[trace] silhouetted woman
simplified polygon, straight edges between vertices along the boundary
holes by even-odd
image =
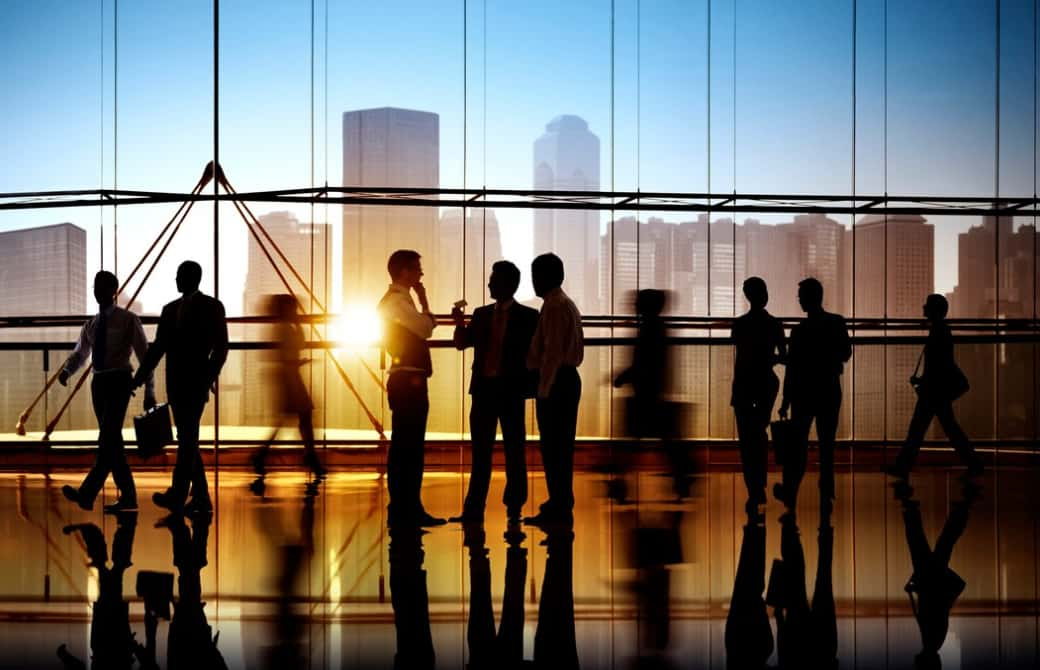
[[[268,441],[257,450],[252,459],[255,471],[261,477],[254,484],[254,489],[263,487],[263,477],[266,472],[266,457],[272,443],[281,428],[286,416],[296,416],[305,452],[305,463],[318,478],[326,473],[316,453],[312,417],[313,405],[299,369],[308,362],[301,358],[304,342],[295,296],[287,294],[270,295],[267,313],[275,318],[273,338],[279,345],[277,352],[277,364],[271,380],[278,398],[279,419]]]
[[[946,321],[948,302],[941,294],[931,294],[926,300],[922,309],[930,327],[922,357],[925,366],[922,375],[917,377],[917,369],[910,380],[919,395],[910,423],[906,439],[895,462],[883,469],[889,474],[902,478],[908,477],[933,417],[938,419],[946,435],[968,469],[967,474],[971,477],[982,473],[983,465],[953,413],[953,401],[968,390],[968,381],[955,362],[953,341],[951,331]]]
[[[782,324],[765,309],[768,302],[768,291],[765,281],[758,277],[750,277],[743,282],[743,292],[750,305],[748,312],[734,320],[731,335],[736,349],[731,401],[736,419],[744,479],[748,494],[746,508],[749,513],[758,513],[759,506],[766,503],[767,453],[768,441],[767,430],[779,387],[779,379],[772,369],[776,364],[785,362],[787,352]]]

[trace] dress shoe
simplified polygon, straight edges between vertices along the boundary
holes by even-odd
[[[76,503],[80,508],[86,511],[93,511],[93,503],[85,500],[78,489],[69,485],[64,485],[62,488],[62,492],[65,498],[72,502]]]
[[[173,493],[169,490],[164,492],[155,492],[152,496],[152,500],[154,504],[162,508],[175,512],[181,511],[184,505],[183,502],[176,500]]]
[[[463,511],[460,515],[449,517],[447,521],[450,523],[475,524],[482,524],[484,520],[483,515],[465,511]]]
[[[328,471],[314,452],[308,452],[304,459],[305,463],[310,469],[313,474],[316,478],[322,478],[326,476]]]
[[[784,504],[786,508],[793,509],[795,506],[794,501],[790,501],[787,489],[779,482],[773,485],[773,494],[776,499]]]
[[[416,525],[423,527],[429,527],[445,525],[448,521],[443,518],[433,516],[427,512],[421,511],[416,518]]]
[[[184,513],[187,515],[203,515],[212,513],[213,509],[213,505],[211,499],[207,497],[200,498],[194,497],[183,506]]]
[[[134,512],[138,511],[138,505],[136,499],[130,498],[119,498],[116,502],[104,506],[104,514],[119,514],[129,512]]]
[[[521,507],[509,507],[507,510],[507,525],[514,526],[520,524],[521,520]]]
[[[523,519],[523,524],[541,527],[554,526],[564,526],[573,524],[573,517],[571,513],[566,513],[548,512],[544,510],[533,516],[528,516]]]

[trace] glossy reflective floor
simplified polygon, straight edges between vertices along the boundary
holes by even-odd
[[[154,657],[157,668],[219,667],[218,653],[229,668],[393,668],[507,668],[523,660],[538,667],[649,668],[787,667],[910,668],[926,645],[937,648],[942,668],[1039,667],[1037,473],[1022,467],[990,469],[974,489],[963,489],[955,471],[932,467],[914,475],[911,490],[896,490],[872,465],[869,471],[841,471],[833,514],[822,513],[814,473],[807,476],[795,516],[782,517],[780,504],[771,501],[762,524],[748,524],[740,472],[711,471],[697,477],[690,499],[674,502],[668,477],[642,471],[630,487],[642,502],[622,506],[604,497],[603,475],[583,471],[577,475],[574,529],[508,531],[500,501],[504,479],[496,472],[484,528],[437,527],[424,534],[385,532],[385,483],[371,471],[336,471],[309,496],[302,474],[274,472],[262,499],[249,491],[250,473],[221,469],[217,478],[217,512],[211,517],[166,522],[149,500],[151,492],[165,488],[170,473],[153,469],[137,476],[142,508],[135,520],[85,512],[61,498],[60,485],[79,482],[81,471],[7,473],[0,476],[0,667],[89,667],[93,642],[95,667],[133,667]],[[431,471],[423,482],[427,509],[444,517],[459,511],[466,480],[455,473]],[[531,510],[545,497],[541,473],[531,471]]]

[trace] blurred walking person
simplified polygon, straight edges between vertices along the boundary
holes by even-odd
[[[64,496],[86,510],[91,509],[110,472],[119,491],[117,502],[104,506],[107,513],[137,510],[137,503],[135,483],[126,458],[122,430],[132,390],[131,350],[143,367],[148,345],[141,322],[136,314],[115,304],[119,283],[116,275],[102,270],[95,275],[93,290],[100,311],[83,326],[74,350],[63,365],[58,381],[64,386],[89,358],[93,369],[91,384],[92,405],[99,427],[98,448],[95,464],[79,487],[64,485],[62,491]],[[145,385],[144,408],[149,409],[156,404],[153,377],[149,371],[140,378]]]

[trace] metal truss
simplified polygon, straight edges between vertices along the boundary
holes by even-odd
[[[372,206],[434,207],[675,212],[721,212],[771,214],[805,214],[809,213],[862,215],[873,214],[941,216],[1030,216],[1040,213],[1037,196],[991,198],[983,197],[946,197],[875,195],[832,195],[672,193],[658,192],[497,189],[477,188],[372,188],[323,186],[319,187],[216,194],[104,189],[63,190],[11,193],[0,193],[0,210],[138,205],[217,200],[242,203],[329,204]]]

